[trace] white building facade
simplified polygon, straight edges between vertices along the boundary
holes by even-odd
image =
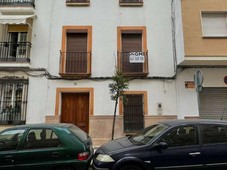
[[[199,117],[196,88],[186,88],[185,83],[192,84],[195,68],[190,69],[176,68],[185,60],[185,56],[181,3],[177,0],[136,0],[131,1],[123,0],[45,0],[11,1],[7,4],[0,0],[1,43],[2,58],[0,62],[1,94],[1,125],[9,125],[35,123],[54,123],[63,122],[75,124],[87,132],[92,136],[95,145],[99,145],[104,142],[110,140],[111,136],[114,108],[114,102],[110,98],[110,90],[108,86],[111,82],[116,68],[122,70],[124,74],[129,80],[129,88],[124,92],[129,102],[123,103],[120,99],[118,104],[115,131],[115,138],[132,134],[145,127],[161,120]],[[226,69],[216,70],[202,70],[204,75],[208,74],[211,78],[205,79],[204,83],[208,86],[213,84],[214,80],[218,79],[215,83],[219,86],[223,85],[221,79]],[[138,61],[129,58],[136,55],[142,58]],[[212,79],[211,71],[214,76],[216,78]]]

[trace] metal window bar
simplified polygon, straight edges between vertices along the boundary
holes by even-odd
[[[124,73],[145,73],[145,71],[147,68],[147,62],[148,60],[147,55],[148,57],[147,52],[138,52],[141,53],[145,56],[144,57],[145,63],[130,63],[130,52],[118,52],[120,56],[120,63],[121,61],[120,65],[123,72]]]
[[[90,3],[90,0],[66,0],[66,3]]]
[[[2,81],[0,79],[0,124],[16,124],[14,125],[21,124],[25,124],[26,120],[27,101],[28,89],[28,81]]]
[[[66,58],[65,65],[65,73],[76,74],[88,74],[88,59],[91,55],[91,52],[61,52],[61,61],[64,56]]]
[[[14,5],[19,6],[31,6],[35,7],[35,0],[0,0],[0,6],[9,6],[11,5],[16,6]]]
[[[143,95],[126,95],[127,100],[123,107],[124,113],[123,112],[124,126],[124,132],[138,132],[138,131],[143,129],[144,127],[144,117],[143,100]]]
[[[0,62],[30,62],[30,57],[31,43],[29,42],[19,42],[15,43],[11,42],[0,42]]]

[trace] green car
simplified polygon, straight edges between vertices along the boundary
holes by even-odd
[[[45,170],[85,170],[89,168],[92,159],[93,153],[92,141],[90,137],[83,131],[76,126],[71,124],[64,124],[61,123],[57,124],[42,124],[24,125],[18,126],[11,128],[6,129],[0,132],[0,170],[19,170],[32,169],[36,170],[40,169]]]

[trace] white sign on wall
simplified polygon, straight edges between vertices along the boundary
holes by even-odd
[[[143,52],[130,52],[129,57],[129,62],[132,63],[144,63],[145,62],[145,58]]]

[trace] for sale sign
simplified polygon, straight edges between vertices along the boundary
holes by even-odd
[[[129,62],[132,63],[144,63],[145,62],[145,58],[143,52],[130,52],[129,57]]]

